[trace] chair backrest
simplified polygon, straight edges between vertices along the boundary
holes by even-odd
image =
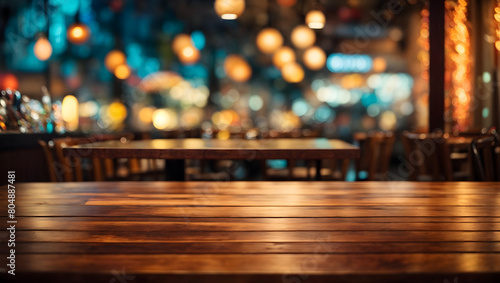
[[[367,180],[387,180],[388,170],[395,140],[394,134],[390,132],[370,132],[368,133],[355,133],[354,138],[357,142],[360,148],[360,157],[356,162],[356,167],[357,173],[364,171],[368,172]]]
[[[63,177],[63,181],[67,182],[76,181],[80,182],[84,180],[84,176],[82,168],[82,159],[91,159],[92,163],[92,176],[91,180],[96,181],[102,181],[116,177],[114,162],[113,160],[108,158],[102,159],[89,157],[90,152],[83,150],[77,155],[71,155],[65,156],[63,153],[63,148],[69,146],[78,145],[100,141],[115,140],[120,140],[124,142],[133,138],[133,134],[96,134],[89,137],[79,138],[70,137],[54,139],[54,145],[58,166],[56,166],[56,174],[59,172]]]
[[[453,181],[453,176],[452,165],[450,157],[450,151],[446,141],[447,135],[440,133],[413,133],[405,132],[403,135],[403,143],[405,146],[406,157],[408,164],[414,174],[410,174],[409,180],[415,180],[419,175],[430,174],[434,181],[440,181],[443,179],[447,181]]]
[[[495,181],[499,177],[497,173],[498,169],[495,168],[497,164],[495,160],[497,156],[496,149],[497,142],[494,136],[488,136],[480,138],[474,140],[471,144],[472,160],[473,173],[475,181]]]
[[[49,172],[50,181],[53,182],[57,182],[62,181],[62,177],[60,180],[56,174],[54,166],[55,165],[54,156],[54,150],[53,145],[51,146],[48,144],[53,142],[48,143],[42,140],[38,140],[38,143],[42,148],[45,157],[47,168]]]

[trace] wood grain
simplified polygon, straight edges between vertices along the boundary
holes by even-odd
[[[128,282],[245,282],[434,282],[454,281],[455,276],[459,282],[498,282],[500,278],[500,183],[462,183],[362,182],[356,183],[334,182],[225,182],[216,183],[182,182],[120,182],[90,183],[38,183],[16,184],[16,251],[17,257],[15,282],[120,282],[123,271],[134,278]],[[7,189],[2,186],[1,200],[5,202]],[[7,245],[0,245],[0,253],[7,254]],[[0,239],[7,237],[7,231],[0,231]],[[6,210],[1,210],[0,215],[6,216]],[[0,279],[10,279],[1,274]]]

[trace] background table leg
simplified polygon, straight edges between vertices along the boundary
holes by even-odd
[[[165,160],[165,166],[166,180],[169,181],[185,181],[185,160],[183,159],[169,159]]]

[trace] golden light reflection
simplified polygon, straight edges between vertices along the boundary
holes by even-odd
[[[495,47],[499,52],[500,50],[500,1],[498,0],[497,1],[497,7],[495,7],[494,12],[495,12],[494,17],[495,21],[495,32],[496,36]]]
[[[72,95],[68,95],[66,96],[65,96],[62,102],[61,109],[62,119],[63,119],[65,123],[66,129],[70,131],[74,131],[78,129],[79,119],[79,103],[76,97]]]
[[[451,101],[450,109],[453,121],[452,130],[461,132],[467,130],[470,122],[471,85],[470,72],[471,67],[470,50],[470,37],[468,27],[467,15],[468,11],[468,1],[464,0],[454,1],[449,0],[444,3],[449,17],[450,28],[446,30],[447,34],[446,39],[446,46],[449,56],[450,61],[447,63],[451,76],[449,83],[449,93]]]

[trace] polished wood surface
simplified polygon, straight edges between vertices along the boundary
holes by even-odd
[[[114,182],[110,183],[49,183],[18,184],[16,191],[16,279],[23,283],[35,279],[39,282],[320,282],[453,282],[499,282],[500,271],[500,183],[450,182],[446,183],[378,182],[204,182]],[[6,203],[6,188],[2,187],[1,200]],[[8,245],[0,245],[0,251],[6,255]],[[0,237],[6,238],[8,232],[0,232]],[[6,210],[1,210],[0,215],[6,216]]]
[[[234,139],[227,140],[211,139],[164,139],[133,141],[125,143],[118,141],[109,141],[69,147],[65,148],[65,154],[87,154],[94,157],[119,158],[147,158],[170,159],[242,159],[246,160],[263,159],[322,159],[359,158],[359,148],[342,141],[325,139],[319,139],[266,139],[256,140]]]

